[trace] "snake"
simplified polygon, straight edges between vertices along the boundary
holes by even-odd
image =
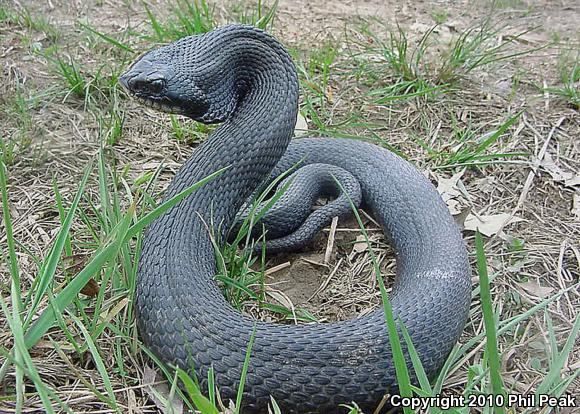
[[[427,376],[434,379],[461,335],[469,315],[471,284],[467,248],[448,208],[429,179],[407,161],[383,147],[364,140],[329,137],[293,137],[299,108],[299,79],[291,55],[274,36],[252,26],[231,23],[202,34],[188,36],[146,52],[133,63],[118,80],[131,96],[149,107],[208,124],[219,123],[179,169],[164,194],[164,200],[171,199],[214,172],[221,172],[157,217],[144,231],[135,291],[135,312],[138,331],[145,346],[165,364],[183,369],[195,378],[202,392],[208,393],[208,372],[213,371],[213,381],[223,400],[236,399],[243,371],[245,379],[240,409],[245,413],[266,413],[274,399],[283,413],[345,413],[352,404],[369,413],[389,394],[398,393],[397,376],[383,307],[353,319],[331,323],[293,324],[261,322],[235,309],[224,297],[215,277],[218,271],[214,246],[223,246],[240,210],[252,195],[275,177],[308,167],[314,170],[306,173],[307,179],[295,180],[297,187],[343,174],[342,183],[358,182],[347,191],[357,197],[382,228],[394,250],[397,272],[389,297],[412,382],[416,381],[408,347],[400,335],[404,325]],[[294,233],[320,227],[320,219],[292,225]],[[290,222],[296,220],[290,208],[285,210]],[[289,197],[297,190],[288,186]]]

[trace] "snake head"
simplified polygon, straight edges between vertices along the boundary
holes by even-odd
[[[128,70],[119,78],[119,82],[129,93],[143,104],[165,112],[181,114],[203,123],[212,123],[221,122],[228,118],[235,108],[237,103],[236,78],[233,66],[218,44],[208,37],[215,37],[220,35],[216,31],[206,34],[186,37],[164,46],[147,52],[134,62]]]

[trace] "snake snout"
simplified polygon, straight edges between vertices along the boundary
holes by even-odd
[[[136,93],[143,95],[158,95],[162,93],[164,89],[166,84],[166,80],[162,76],[158,76],[153,78],[149,77],[144,78],[141,74],[135,76],[129,77],[121,80],[123,86]]]
[[[162,95],[166,88],[167,82],[167,77],[165,71],[161,67],[143,59],[138,61],[126,72],[119,78],[119,83],[132,94],[134,94],[144,98],[154,97]]]

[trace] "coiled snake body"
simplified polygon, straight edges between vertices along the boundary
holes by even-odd
[[[298,83],[294,65],[285,50],[272,36],[252,27],[231,24],[199,36],[188,37],[144,54],[120,80],[130,93],[151,106],[208,123],[223,122],[184,164],[165,195],[169,198],[224,166],[226,171],[190,195],[151,224],[145,235],[139,267],[136,295],[136,311],[139,333],[148,347],[163,360],[194,373],[205,390],[208,370],[213,365],[221,397],[235,398],[248,342],[255,325],[255,337],[243,399],[243,413],[266,412],[272,395],[284,413],[330,413],[346,411],[338,405],[356,402],[362,409],[373,410],[386,392],[398,392],[383,310],[341,323],[291,326],[258,322],[235,311],[222,295],[214,279],[216,264],[208,227],[217,230],[217,241],[221,244],[243,202],[269,177],[275,176],[296,165],[329,164],[345,170],[358,180],[364,203],[383,226],[397,254],[397,278],[390,298],[395,315],[407,328],[428,375],[437,373],[460,334],[467,319],[470,296],[469,268],[464,243],[446,207],[431,183],[407,162],[383,148],[355,140],[319,138],[291,139],[298,109]]]

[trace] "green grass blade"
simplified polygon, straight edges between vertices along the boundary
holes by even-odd
[[[92,33],[96,35],[105,41],[111,44],[120,49],[130,53],[135,53],[133,49],[128,45],[117,40],[109,36],[98,31],[89,25],[79,22],[80,26]]]
[[[166,411],[173,414],[174,412],[172,401],[174,401],[175,394],[178,388],[178,373],[176,370],[173,380],[170,384],[171,385],[168,396],[167,397],[165,408]]]
[[[407,346],[413,367],[420,385],[422,391],[426,391],[426,395],[433,396],[434,394],[430,382],[428,378],[421,362],[418,354],[406,327],[401,324],[401,331],[404,339]]]
[[[19,358],[15,359],[15,363],[23,362],[28,369],[28,375],[33,382],[37,392],[43,404],[46,413],[54,413],[51,401],[48,395],[47,387],[41,379],[25,344],[22,325],[19,317],[15,319],[8,316],[10,313],[4,299],[0,295],[0,304],[5,315],[14,339],[14,349]],[[5,364],[10,360],[7,357]]]
[[[55,195],[56,206],[59,213],[59,219],[61,223],[61,227],[64,224],[66,216],[66,212],[64,208],[61,194],[56,180],[56,176],[53,176],[53,191]],[[72,256],[72,246],[70,236],[67,236],[65,242],[64,251],[67,256]]]
[[[507,130],[509,128],[519,119],[523,111],[521,111],[516,114],[500,125],[501,126],[482,142],[478,146],[475,152],[476,155],[482,152],[499,139]]]
[[[69,283],[55,298],[52,302],[52,306],[47,307],[26,333],[24,340],[27,348],[34,346],[40,339],[53,325],[56,320],[55,312],[63,312],[66,307],[72,302],[91,277],[99,271],[105,264],[115,258],[126,236],[132,217],[135,205],[131,205],[124,219],[119,224],[116,229],[111,240],[93,258]]]
[[[24,328],[27,328],[49,286],[52,281],[61,258],[62,252],[67,240],[72,223],[90,173],[93,165],[89,165],[86,169],[77,192],[60,230],[47,258],[44,262],[36,279],[39,280],[32,305],[29,309]]]
[[[509,118],[508,120],[501,124],[499,128],[491,133],[491,134],[480,143],[479,143],[475,149],[467,149],[459,153],[448,161],[448,163],[462,163],[473,159],[484,151],[490,146],[498,140],[520,117],[523,112],[522,110],[515,115]]]
[[[580,369],[576,369],[573,374],[561,381],[559,383],[552,387],[550,394],[556,396],[556,397],[560,397],[580,375]]]
[[[243,283],[224,274],[214,276],[215,280],[219,281],[230,287],[234,287],[235,289],[243,291],[247,295],[253,300],[257,300],[260,298],[256,294]]]
[[[260,309],[265,309],[271,312],[276,313],[282,315],[287,319],[300,321],[310,323],[314,322],[318,322],[317,318],[312,314],[308,310],[300,308],[295,308],[292,310],[284,306],[279,305],[266,302],[262,302],[260,305]]]
[[[240,227],[235,239],[231,244],[234,246],[238,245],[245,236],[247,245],[249,242],[249,238],[251,234],[251,230],[255,223],[260,221],[287,190],[291,184],[290,180],[280,188],[277,188],[275,194],[266,202],[264,202],[267,196],[280,182],[291,174],[297,166],[296,164],[290,169],[281,174],[269,184],[253,202],[248,215]]]
[[[552,296],[535,305],[523,313],[519,315],[514,316],[499,323],[500,328],[497,331],[497,335],[501,336],[511,330],[523,321],[534,315],[539,311],[545,308],[566,293],[570,291],[575,291],[580,286],[580,282],[558,292]],[[435,393],[441,393],[443,386],[443,382],[454,364],[460,364],[462,356],[466,355],[470,349],[477,345],[480,341],[484,340],[486,336],[485,329],[483,332],[469,339],[466,343],[459,347],[454,347],[438,376],[434,389]],[[478,286],[474,291],[479,291],[481,290]]]
[[[23,307],[21,288],[20,272],[16,255],[14,235],[8,200],[7,183],[4,161],[4,142],[0,141],[2,152],[0,155],[0,188],[2,200],[2,211],[7,241],[9,261],[9,265],[11,277],[10,282],[10,293],[12,304],[12,316],[2,300],[5,317],[8,321],[12,320],[11,325],[18,326],[19,330],[18,332],[22,331],[22,325],[21,314]],[[15,346],[13,355],[16,365],[15,373],[16,381],[16,401],[15,408],[16,412],[22,411],[24,399],[24,371],[22,367],[25,358],[24,351]],[[12,329],[14,337],[18,334]]]
[[[191,378],[186,372],[179,368],[177,370],[178,376],[183,383],[188,393],[188,395],[193,402],[197,409],[203,414],[219,414],[219,412],[215,406],[204,396],[202,394],[198,387]]]
[[[379,98],[374,102],[377,104],[386,104],[398,100],[404,100],[409,99],[414,97],[425,96],[432,94],[435,92],[444,91],[449,88],[449,84],[444,84],[431,87],[419,88],[415,90],[408,93],[400,94],[389,94],[385,96]],[[377,95],[382,93],[386,93],[385,89],[381,90],[374,91],[368,95]]]
[[[140,342],[136,342],[135,349],[139,348],[143,353],[147,355],[162,372],[167,381],[170,382],[174,379],[175,369],[170,370],[170,368],[165,364],[149,349]],[[176,391],[181,399],[189,409],[191,412],[195,408],[191,401],[187,398],[187,394],[183,391],[181,387],[177,387]],[[109,325],[110,329],[114,332],[121,336],[125,335],[114,325]],[[185,376],[189,375],[184,371]]]
[[[216,398],[215,377],[215,372],[212,364],[209,369],[208,372],[208,396],[211,403],[211,404],[215,406]]]
[[[94,363],[100,375],[109,398],[108,405],[119,413],[119,408],[117,403],[110,378],[106,367],[94,341],[89,332],[81,321],[73,313],[69,313],[69,317],[74,321],[81,331],[91,354]]]
[[[389,335],[389,339],[396,375],[400,396],[409,398],[413,395],[410,378],[399,335],[397,330],[397,326],[393,312],[383,279],[380,272],[380,268],[372,248],[371,243],[361,218],[356,207],[349,197],[349,202],[358,224],[367,244],[372,262],[376,278],[379,285],[384,312]],[[343,194],[348,194],[339,181],[335,177],[335,181]],[[412,412],[411,407],[405,407],[403,412],[411,414]],[[401,326],[403,322],[399,321]]]
[[[500,358],[497,343],[497,333],[493,308],[490,290],[490,284],[487,271],[486,258],[483,246],[483,240],[481,235],[478,230],[475,235],[475,241],[477,261],[477,268],[480,281],[480,296],[485,329],[486,341],[486,351],[492,390],[494,395],[505,395],[504,385],[501,376],[501,369]],[[496,407],[496,412],[504,412],[503,407]]]
[[[278,6],[278,0],[275,0],[269,10],[266,14],[262,15],[263,7],[260,0],[257,6],[258,18],[256,22],[255,21],[255,26],[263,30],[267,29],[268,25],[273,24],[274,18],[275,18]]]
[[[544,378],[536,390],[536,395],[550,393],[553,389],[555,384],[557,384],[561,379],[560,377],[563,366],[574,347],[580,328],[580,317],[576,317],[573,327],[561,352],[558,353],[548,373]]]
[[[391,348],[399,392],[403,398],[412,396],[410,377],[402,348],[392,308],[380,271],[378,264],[374,258],[375,273],[378,280],[385,317],[389,335],[389,341]],[[412,413],[412,410],[408,407],[404,407],[404,413]],[[367,243],[370,249],[370,241],[366,233],[363,229]],[[357,210],[357,220],[361,226],[362,222]],[[399,321],[401,325],[403,321]]]
[[[272,413],[275,414],[282,414],[282,412],[276,401],[273,397],[270,397],[271,403]]]
[[[157,37],[158,42],[159,41],[163,41],[166,37],[166,33],[155,16],[145,2],[143,2],[147,16],[148,16],[151,26]]]
[[[0,149],[2,149],[2,153],[0,153],[0,188],[2,200],[2,211],[8,249],[9,265],[12,281],[16,284],[17,292],[20,293],[20,272],[16,255],[15,245],[15,241],[13,233],[13,229],[8,199],[7,182],[6,168],[4,162],[4,155],[5,151],[4,142],[0,137]],[[18,309],[20,312],[22,305],[22,300],[19,301]]]
[[[235,407],[238,414],[241,413],[241,405],[245,383],[251,355],[251,352],[255,338],[256,332],[256,326],[255,324],[250,337],[249,342],[247,347],[244,361],[241,374],[240,381],[237,392],[236,401]]]
[[[147,214],[128,229],[125,241],[127,241],[140,232],[155,219],[160,216],[170,208],[173,207],[200,187],[217,177],[227,170],[229,167],[225,167],[204,178],[194,184],[160,205],[152,211]]]
[[[204,184],[211,180],[225,171],[226,167],[201,180],[164,203],[130,227],[136,209],[135,204],[131,205],[124,217],[115,228],[107,244],[98,251],[93,258],[69,284],[51,301],[51,305],[46,308],[24,335],[24,342],[27,349],[35,345],[40,339],[54,324],[57,319],[57,313],[62,313],[67,306],[72,302],[91,277],[99,271],[108,262],[114,260],[124,243],[139,232],[153,220]],[[8,365],[6,360],[0,371],[0,378],[4,376]]]
[[[105,164],[106,162],[103,147],[99,152],[97,167],[98,165],[98,178],[99,200],[102,208],[94,211],[96,216],[101,216],[102,230],[107,234],[110,230],[112,218],[111,209],[111,201],[107,186],[107,174]]]

